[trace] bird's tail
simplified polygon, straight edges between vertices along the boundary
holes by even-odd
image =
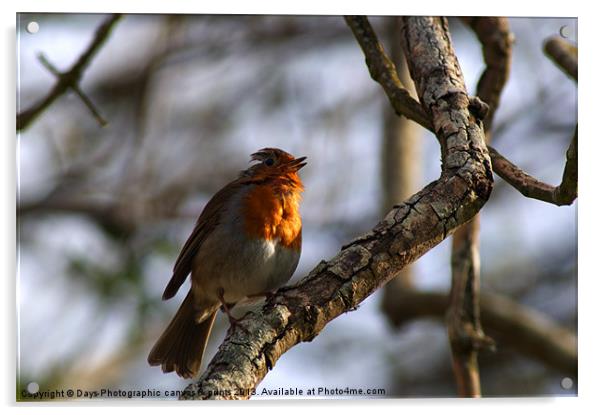
[[[217,308],[209,314],[207,318],[198,323],[196,317],[199,311],[195,308],[192,291],[189,292],[169,325],[155,344],[148,356],[148,363],[152,366],[161,365],[163,372],[170,372],[174,371],[183,378],[192,378],[198,373],[204,352],[217,312]]]

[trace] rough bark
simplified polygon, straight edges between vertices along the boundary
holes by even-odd
[[[454,235],[451,259],[452,280],[447,322],[448,333],[452,354],[452,360],[459,396],[466,397],[481,397],[481,392],[478,359],[478,353],[481,348],[493,348],[493,340],[486,336],[483,331],[480,318],[480,248],[479,243],[480,213],[457,231]],[[476,34],[482,45],[482,52],[486,67],[478,82],[477,95],[489,108],[483,120],[487,142],[490,137],[490,130],[495,112],[499,104],[500,97],[509,75],[511,61],[512,39],[507,19],[500,17],[464,18],[464,20]]]
[[[424,109],[431,119],[442,148],[442,176],[400,205],[394,207],[374,229],[343,247],[342,251],[328,262],[321,262],[309,275],[293,286],[283,288],[268,299],[261,311],[249,313],[231,330],[201,378],[186,389],[183,399],[245,399],[275,364],[279,357],[297,343],[314,339],[329,321],[346,312],[353,310],[366,298],[395,275],[405,266],[414,261],[444,239],[459,226],[472,218],[488,200],[493,182],[491,167],[480,123],[468,111],[469,102],[460,68],[451,45],[446,20],[442,18],[418,17],[406,17],[403,28],[405,35],[404,49]],[[366,35],[360,30],[355,36]]]
[[[404,117],[399,117],[391,110],[391,106],[387,105],[383,110],[383,143],[381,149],[382,170],[381,174],[383,194],[382,205],[382,213],[386,214],[392,206],[406,199],[419,189],[417,184],[419,180],[421,160],[420,147],[420,134],[422,130],[419,125]],[[398,68],[399,78],[406,87],[411,97],[415,99],[416,94],[403,53],[399,39],[400,22],[398,18],[391,18],[385,28],[387,33],[388,42],[391,53],[391,61]]]
[[[382,202],[382,211],[385,215],[392,206],[406,199],[419,189],[419,180],[422,163],[421,158],[420,134],[422,130],[418,124],[404,117],[399,117],[392,110],[388,102],[383,111],[383,140],[381,148],[382,184],[383,197]],[[400,18],[389,18],[386,27],[386,35],[387,45],[391,53],[391,60],[398,69],[400,80],[407,88],[412,97],[416,99],[416,95],[399,40]],[[413,265],[408,265],[402,269],[398,275],[385,286],[381,306],[384,315],[389,317],[390,322],[394,320],[394,316],[388,316],[394,309],[401,291],[412,288],[414,278]]]

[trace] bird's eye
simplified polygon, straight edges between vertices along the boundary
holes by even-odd
[[[263,162],[268,166],[272,166],[274,163],[274,159],[272,158],[268,158]]]

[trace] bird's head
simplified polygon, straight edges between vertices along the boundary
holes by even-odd
[[[297,171],[306,165],[306,157],[296,158],[290,154],[280,149],[274,148],[265,148],[251,154],[251,162],[255,161],[260,162],[253,165],[248,169],[243,172],[243,176],[253,176],[257,177],[264,176],[283,176],[292,175],[296,176]]]

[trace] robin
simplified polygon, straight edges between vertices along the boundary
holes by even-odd
[[[228,316],[233,325],[237,320],[231,315],[231,309],[238,303],[270,293],[288,281],[298,265],[301,250],[302,232],[302,222],[298,211],[303,186],[297,171],[304,166],[306,157],[296,158],[281,149],[265,148],[251,155],[251,161],[259,162],[240,173],[239,177],[217,192],[205,206],[192,233],[184,245],[176,261],[172,276],[163,294],[163,300],[173,298],[190,273],[191,277],[191,288],[176,314],[149,354],[148,361],[151,366],[161,365],[163,372],[176,372],[180,377],[191,378],[199,372],[203,355],[217,312],[221,308]]]

